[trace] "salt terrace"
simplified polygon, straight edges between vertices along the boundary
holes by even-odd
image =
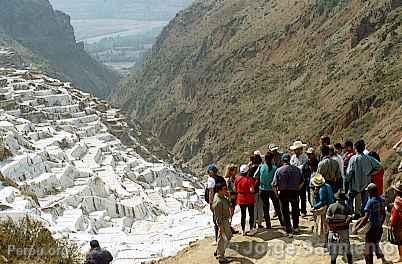
[[[15,187],[0,182],[0,219],[10,217],[17,220],[27,215],[44,222],[56,238],[67,238],[80,244],[83,250],[87,250],[87,242],[92,239],[98,239],[102,245],[110,250],[115,257],[114,264],[139,263],[143,261],[172,255],[192,241],[210,234],[210,217],[203,205],[201,197],[202,185],[193,176],[180,172],[164,162],[152,163],[145,161],[142,157],[127,146],[123,145],[116,135],[129,131],[124,115],[105,102],[73,88],[71,84],[50,78],[39,72],[0,68],[0,171],[3,176],[16,183]]]

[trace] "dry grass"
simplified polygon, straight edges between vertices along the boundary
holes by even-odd
[[[38,222],[27,217],[17,223],[10,219],[7,220],[0,223],[0,259],[2,259],[4,263],[26,263],[75,264],[82,263],[82,257],[80,249],[77,245],[65,240],[57,240],[53,238],[49,230],[44,227],[42,223]]]

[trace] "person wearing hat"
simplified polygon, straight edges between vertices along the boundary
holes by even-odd
[[[391,224],[390,222],[391,231],[393,235],[393,241],[389,241],[393,244],[398,246],[399,256],[399,258],[398,263],[402,263],[402,181],[398,181],[397,183],[392,186],[396,194],[396,196],[392,207],[391,214]]]
[[[369,198],[364,209],[365,216],[361,220],[356,226],[357,230],[364,226],[369,222],[370,224],[370,230],[366,233],[365,242],[365,252],[364,252],[366,264],[373,264],[373,254],[375,253],[378,259],[381,259],[383,263],[388,263],[385,258],[379,245],[382,237],[383,231],[382,226],[385,220],[386,216],[386,203],[384,199],[378,195],[378,191],[377,187],[374,183],[370,183],[365,190],[368,192]]]
[[[287,153],[282,156],[282,160],[283,166],[278,169],[275,173],[274,178],[272,184],[274,191],[277,195],[279,199],[282,215],[286,229],[287,234],[290,236],[295,232],[295,233],[299,232],[299,211],[298,194],[304,183],[301,171],[298,167],[291,165],[290,162],[291,156]],[[292,208],[292,218],[293,226],[290,219],[290,215],[289,204]]]
[[[272,153],[274,157],[273,160],[276,167],[279,168],[281,165],[281,161],[282,155],[279,151],[279,147],[275,144],[271,144],[268,146],[268,150]]]
[[[317,173],[312,177],[311,183],[313,190],[315,198],[313,209],[313,213],[317,228],[319,225],[320,229],[315,232],[319,233],[321,238],[325,244],[327,244],[328,236],[328,228],[325,217],[328,206],[334,202],[334,199],[332,189],[330,185],[326,184],[324,177],[321,174]]]
[[[303,167],[308,163],[308,156],[304,153],[304,149],[307,145],[302,143],[301,141],[295,141],[291,147],[290,145],[290,150],[292,150],[294,154],[291,157],[291,159],[290,164],[297,167],[302,171]],[[306,196],[307,189],[306,187],[307,183],[305,180],[302,188],[299,192],[299,197],[301,206],[300,207],[301,212],[302,216],[306,216],[307,212],[307,194]]]
[[[218,184],[222,185],[226,185],[226,181],[223,177],[218,175],[218,169],[216,165],[214,164],[210,164],[207,169],[208,176],[207,187],[205,193],[205,199],[207,203],[209,203],[211,211],[213,212],[213,218],[215,233],[215,241],[219,240],[218,239],[218,229],[219,229],[215,221],[215,217],[213,208],[212,207],[213,202],[216,191],[217,193],[216,187]]]
[[[248,209],[249,218],[250,232],[251,235],[255,234],[255,230],[253,229],[254,221],[254,208],[255,198],[254,193],[255,181],[253,177],[248,174],[249,170],[249,166],[245,164],[240,166],[240,175],[236,177],[235,182],[235,188],[237,192],[237,203],[240,207],[241,211],[241,224],[243,235],[246,235],[246,214]]]
[[[382,168],[380,163],[374,159],[370,159],[367,155],[364,154],[365,146],[365,142],[362,140],[360,140],[355,143],[356,154],[350,159],[347,170],[346,175],[348,179],[349,183],[349,206],[354,209],[354,219],[358,219],[364,212],[364,205],[363,203],[366,199],[366,194],[365,189],[371,181],[374,175],[376,175],[381,168]],[[355,202],[355,206],[353,208],[353,201]]]
[[[329,247],[328,249],[331,257],[331,264],[335,264],[338,255],[347,255],[348,264],[353,263],[351,250],[349,236],[349,226],[352,221],[352,211],[347,205],[347,196],[345,192],[340,190],[334,195],[336,203],[331,204],[328,208],[326,214],[326,220],[329,227],[328,243]]]
[[[341,188],[342,188],[343,182],[342,184],[341,169],[339,163],[331,157],[331,148],[328,146],[322,146],[321,148],[321,152],[322,158],[318,165],[318,167],[317,172],[323,176],[326,182],[327,183],[331,186],[333,191],[336,192]]]

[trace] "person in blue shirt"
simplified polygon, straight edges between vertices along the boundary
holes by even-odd
[[[274,165],[274,154],[269,151],[265,156],[265,163],[261,164],[259,172],[260,172],[260,181],[259,186],[260,194],[263,204],[264,217],[266,224],[266,229],[271,229],[270,206],[270,199],[271,199],[276,213],[280,222],[283,227],[284,225],[283,219],[281,213],[279,201],[273,190],[272,183],[275,173],[277,169],[276,165]]]
[[[320,236],[321,239],[324,243],[324,247],[326,247],[328,242],[328,238],[329,230],[328,226],[326,222],[326,215],[327,207],[334,202],[334,195],[332,189],[330,185],[326,183],[324,178],[321,174],[317,173],[311,178],[311,184],[313,189],[314,195],[314,200],[313,213],[316,231]]]
[[[311,183],[315,193],[315,201],[314,206],[313,206],[315,210],[328,206],[334,202],[334,195],[331,186],[325,182],[325,180],[321,174],[316,173],[312,179]]]
[[[384,199],[379,196],[377,187],[374,183],[370,183],[365,190],[368,192],[369,198],[365,206],[364,210],[365,214],[355,229],[358,229],[365,225],[369,222],[371,226],[369,230],[366,234],[365,241],[365,260],[367,264],[373,264],[373,254],[375,253],[378,259],[382,259],[382,263],[389,263],[385,258],[380,248],[379,243],[381,240],[383,232],[382,226],[385,220],[386,216],[386,203]]]

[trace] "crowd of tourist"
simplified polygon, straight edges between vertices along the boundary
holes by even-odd
[[[271,230],[273,225],[271,219],[276,218],[287,237],[292,237],[300,233],[299,218],[314,219],[314,230],[322,240],[331,257],[331,263],[336,263],[337,255],[346,255],[349,264],[353,261],[350,243],[350,226],[354,226],[353,231],[365,234],[365,245],[364,256],[366,263],[373,264],[374,254],[385,263],[387,262],[379,246],[383,233],[383,225],[386,219],[387,206],[391,214],[390,241],[398,246],[400,258],[398,262],[402,262],[402,182],[395,183],[393,187],[397,195],[393,204],[387,205],[384,199],[383,180],[384,172],[379,155],[375,152],[368,151],[363,140],[343,142],[332,145],[330,137],[322,136],[319,148],[315,148],[300,141],[294,142],[286,152],[282,153],[277,145],[271,143],[264,155],[258,150],[251,155],[247,163],[239,165],[231,164],[226,167],[224,177],[220,176],[217,166],[213,164],[208,166],[208,180],[205,197],[211,209],[215,226],[215,237],[217,244],[215,255],[220,263],[226,263],[225,251],[233,235],[238,233],[231,224],[236,206],[240,207],[241,219],[241,231],[244,236],[253,236],[261,229]],[[305,218],[310,212],[313,218]],[[247,228],[247,215],[249,220]]]

